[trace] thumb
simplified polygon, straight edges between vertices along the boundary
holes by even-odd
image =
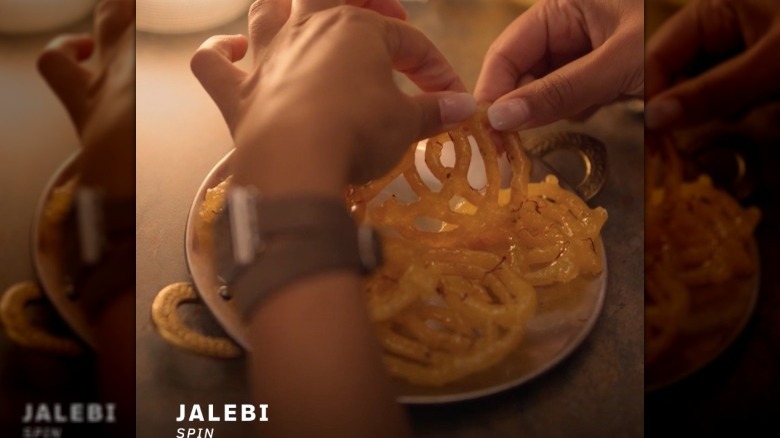
[[[246,38],[242,35],[220,35],[210,37],[195,52],[191,60],[191,68],[194,74],[209,95],[219,108],[232,131],[236,121],[234,113],[238,99],[237,87],[246,78],[246,73],[232,63],[243,58],[247,51],[248,45]]]
[[[472,94],[446,91],[426,93],[411,97],[412,102],[418,109],[420,127],[416,140],[431,137],[452,128],[475,113],[476,109],[476,101]]]
[[[94,40],[88,35],[63,35],[54,39],[48,44],[39,57],[37,63],[38,70],[65,107],[77,129],[80,133],[83,126],[86,109],[86,103],[85,98],[92,74],[82,66],[81,62],[90,57],[94,48]]]
[[[498,99],[488,110],[488,117],[493,128],[501,131],[527,129],[551,123],[561,119],[574,117],[596,106],[607,104],[622,96],[642,96],[644,84],[644,73],[641,59],[636,65],[616,63],[616,60],[629,60],[637,57],[621,47],[617,44],[605,44],[586,55],[538,79],[526,84]]]

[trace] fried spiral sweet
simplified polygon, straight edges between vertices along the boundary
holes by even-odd
[[[520,342],[527,322],[534,313],[536,302],[535,290],[503,258],[487,252],[447,248],[428,248],[389,238],[386,242],[386,251],[393,256],[385,267],[366,281],[366,289],[371,317],[375,324],[379,340],[385,351],[385,364],[391,374],[403,377],[413,383],[424,385],[442,385],[497,363]]]
[[[491,138],[484,107],[477,115],[452,131],[430,139],[425,149],[425,164],[436,182],[432,184],[415,164],[415,144],[392,171],[376,181],[347,189],[346,202],[358,222],[372,223],[382,234],[385,263],[363,281],[368,310],[384,354],[385,366],[391,374],[418,385],[441,386],[496,365],[520,344],[537,306],[536,286],[568,282],[579,276],[603,271],[599,232],[607,217],[604,208],[590,209],[577,195],[562,189],[553,175],[538,183],[529,183],[530,163],[516,134],[503,134],[506,159],[513,174],[502,188],[501,158]],[[224,206],[229,178],[207,191],[198,215],[205,231]],[[468,178],[469,169],[481,161],[484,166],[485,186],[474,187]],[[412,196],[404,201],[387,187],[398,178],[406,182]],[[446,154],[454,151],[454,162],[447,164]],[[470,138],[474,139],[479,160],[472,149]]]
[[[651,365],[676,342],[680,336],[715,330],[717,326],[729,325],[743,313],[740,288],[758,268],[753,232],[760,218],[760,211],[755,208],[744,208],[727,193],[714,187],[710,178],[704,174],[691,182],[683,181],[681,160],[669,141],[663,143],[658,151],[647,158],[646,218],[645,255],[645,362]]]
[[[503,133],[506,157],[513,172],[508,187],[502,189],[498,155],[489,133],[483,107],[482,112],[454,130],[428,140],[425,149],[425,163],[441,188],[435,188],[425,182],[415,162],[414,145],[395,169],[381,179],[349,190],[347,197],[357,219],[391,229],[406,239],[424,243],[433,247],[460,247],[507,255],[512,265],[523,273],[523,277],[535,286],[570,281],[579,275],[600,273],[604,266],[596,244],[608,214],[602,207],[591,209],[575,194],[561,188],[556,177],[551,174],[541,183],[529,183],[530,163],[515,133]],[[380,203],[368,204],[399,174],[417,197],[405,203],[394,196]],[[484,187],[472,187],[467,176],[472,162],[472,151],[469,136],[474,138],[483,162],[486,181]],[[454,165],[448,166],[442,162],[443,146],[450,142],[454,149]]]
[[[347,199],[357,220],[375,225],[384,232],[385,265],[365,281],[368,307],[384,352],[384,360],[389,373],[418,385],[439,386],[495,365],[516,348],[523,338],[527,322],[534,315],[537,298],[534,286],[564,283],[584,274],[597,274],[603,269],[599,241],[600,230],[606,219],[604,208],[591,209],[576,195],[561,188],[556,177],[551,175],[539,183],[529,183],[530,163],[516,134],[503,134],[506,158],[513,175],[503,188],[500,159],[487,127],[484,107],[475,116],[454,130],[428,140],[424,152],[424,163],[435,181],[427,180],[415,162],[416,144],[411,148],[396,168],[381,179],[348,190]],[[481,160],[474,160],[470,137],[474,141],[484,167],[485,186],[474,187],[468,177],[469,169]],[[407,199],[395,194],[382,198],[395,178],[405,181],[413,195]],[[445,157],[450,149],[455,154],[449,165]]]

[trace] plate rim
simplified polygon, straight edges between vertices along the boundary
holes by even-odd
[[[451,403],[476,399],[496,394],[522,385],[537,378],[555,367],[568,358],[588,339],[602,315],[608,288],[608,268],[606,248],[602,237],[599,241],[603,263],[603,269],[592,281],[598,289],[596,299],[586,321],[579,330],[552,358],[542,366],[522,376],[503,383],[476,390],[463,391],[450,394],[432,395],[397,395],[396,400],[400,403],[408,405],[430,405]],[[195,221],[207,190],[215,186],[219,177],[228,177],[229,161],[236,148],[227,152],[209,171],[200,185],[190,206],[186,221],[184,239],[186,264],[195,290],[228,336],[247,351],[252,351],[241,332],[247,328],[237,317],[234,321],[227,321],[223,312],[216,312],[212,303],[219,300],[211,296],[207,296],[201,289],[202,282],[197,280],[203,276],[203,270],[193,266],[197,251],[193,245],[196,232]]]

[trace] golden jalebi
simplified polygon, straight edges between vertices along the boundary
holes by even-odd
[[[377,226],[385,235],[385,265],[366,280],[365,287],[370,312],[385,352],[385,363],[391,374],[421,385],[442,385],[487,368],[499,362],[521,342],[527,322],[534,314],[536,303],[535,286],[566,282],[584,274],[598,274],[603,268],[598,234],[606,219],[604,208],[591,209],[576,195],[561,188],[553,175],[538,183],[529,183],[530,163],[516,134],[503,134],[504,146],[512,174],[506,188],[501,187],[500,159],[486,124],[485,108],[481,108],[478,114],[454,130],[428,140],[424,152],[425,164],[436,181],[426,181],[415,161],[415,144],[396,168],[384,177],[363,186],[349,188],[347,199],[357,220]],[[473,138],[484,165],[485,186],[473,187],[467,175],[474,162],[469,138]],[[382,192],[399,176],[406,182],[414,195],[406,201],[393,194],[383,200]],[[455,161],[448,166],[443,158],[451,142]]]
[[[506,188],[501,186],[500,158],[486,125],[485,109],[481,108],[478,114],[454,130],[428,140],[425,150],[425,164],[439,184],[436,190],[425,180],[415,162],[415,144],[393,170],[381,179],[347,190],[346,201],[357,221],[372,224],[382,231],[385,264],[365,280],[364,285],[369,312],[384,352],[385,365],[391,374],[420,385],[439,386],[488,368],[504,359],[523,339],[527,323],[534,314],[537,300],[535,286],[567,282],[583,274],[597,274],[603,270],[599,234],[608,214],[603,208],[591,209],[575,194],[562,189],[553,175],[538,183],[529,183],[530,163],[516,134],[503,134],[504,146],[512,175]],[[202,224],[210,225],[223,207],[229,178],[207,191],[199,213]],[[473,187],[467,176],[473,164],[470,138],[473,138],[484,165],[485,186]],[[399,176],[406,181],[414,196],[405,203],[388,191],[388,185]],[[443,155],[450,141],[454,150],[454,165],[444,165]]]

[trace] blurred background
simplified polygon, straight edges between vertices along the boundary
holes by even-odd
[[[780,216],[780,178],[773,165],[780,157],[780,128],[780,102],[776,99],[733,119],[713,121],[672,133],[678,148],[701,171],[709,172],[718,186],[727,191],[744,206],[758,206],[762,215],[755,233],[761,261],[756,307],[746,326],[725,351],[713,360],[706,361],[696,372],[679,381],[648,393],[645,402],[645,423],[647,436],[689,435],[700,436],[726,436],[734,434],[753,434],[767,427],[772,429],[780,409],[780,275],[771,264],[780,254],[780,235],[778,231]],[[683,0],[646,0],[646,34],[649,39],[662,24],[688,2]],[[734,154],[723,151],[735,151],[743,157],[745,166],[744,175],[735,179]],[[721,151],[717,154],[700,154],[708,150]],[[696,159],[705,155],[710,155],[705,161]]]

